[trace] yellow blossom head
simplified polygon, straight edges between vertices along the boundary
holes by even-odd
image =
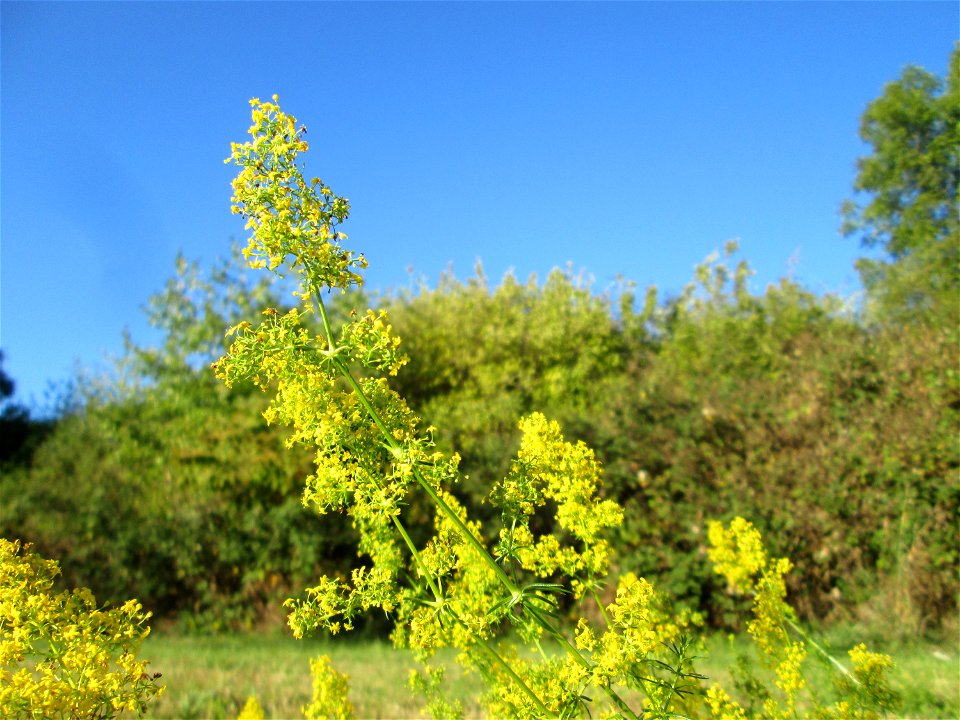
[[[307,183],[297,162],[298,155],[309,148],[304,138],[305,127],[297,125],[296,118],[281,111],[275,94],[272,102],[262,102],[258,99],[251,100],[253,123],[248,131],[253,139],[245,143],[231,143],[231,153],[225,162],[232,162],[241,169],[233,183],[232,211],[247,219],[246,227],[253,231],[243,252],[251,267],[268,269],[277,273],[285,262],[328,287],[345,289],[363,283],[359,272],[366,267],[365,258],[341,247],[340,242],[347,237],[337,229],[349,215],[349,200],[336,195],[316,177]]]
[[[754,578],[767,566],[767,558],[760,533],[750,522],[737,516],[726,529],[720,522],[713,521],[709,525],[707,534],[712,547],[708,550],[708,556],[713,563],[715,572],[724,576],[734,591],[747,594],[754,590]]]

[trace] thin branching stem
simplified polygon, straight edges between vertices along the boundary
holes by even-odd
[[[416,547],[400,520],[396,516],[392,516],[391,518],[396,528],[410,551],[415,563],[429,586],[437,602],[442,602],[444,596],[432,573],[429,572],[424,564]]]
[[[454,523],[463,537],[467,540],[494,571],[500,581],[513,595],[518,595],[520,591],[460,518],[426,480],[415,466],[412,470],[413,477],[445,515]],[[477,636],[455,612],[448,608],[452,618],[472,635],[476,643],[501,667],[540,710],[547,716],[554,716],[535,693],[496,650],[484,639]],[[400,449],[399,445],[347,365],[337,358],[334,364],[351,387],[391,449]],[[438,602],[442,602],[443,594],[422,561],[414,543],[398,518],[392,517],[393,521]],[[313,287],[330,348],[333,348],[332,334],[328,316],[322,299],[316,287]]]
[[[448,605],[444,604],[443,610],[458,624],[466,630],[474,640],[475,644],[480,647],[504,670],[531,701],[546,715],[550,717],[555,717],[536,694],[514,670],[495,648],[491,646],[487,640],[477,635],[455,611]],[[394,524],[409,549],[420,572],[425,578],[438,603],[444,603],[444,596],[435,579],[422,560],[416,547],[399,518],[392,517]]]
[[[319,289],[316,285],[311,284],[311,289],[317,300],[318,307],[321,317],[330,352],[334,349],[334,344],[331,327],[324,303]],[[310,268],[305,263],[305,269],[310,273]]]
[[[473,546],[483,560],[494,572],[499,580],[513,597],[520,597],[521,591],[460,518],[424,478],[417,468],[412,468],[413,477],[445,515],[454,523],[465,540]],[[399,449],[399,445],[366,395],[347,365],[340,358],[333,360],[336,366],[355,392],[358,398],[380,431],[390,448]],[[588,670],[592,665],[550,621],[534,609],[528,602],[523,605],[528,610],[542,628],[562,645],[567,653]],[[614,690],[606,685],[603,690],[627,715],[630,720],[639,720]],[[318,296],[318,302],[323,303]]]
[[[520,595],[520,590],[473,533],[469,529],[460,517],[426,480],[415,466],[412,470],[413,477],[449,520],[453,523],[464,538],[480,555],[506,589],[514,596]],[[354,391],[367,412],[380,431],[389,447],[395,450],[401,447],[387,428],[380,415],[366,395],[346,363],[338,358],[333,361],[335,365]]]
[[[612,627],[613,625],[612,621],[606,608],[603,604],[595,587],[591,587],[591,594],[601,612],[607,627]]]
[[[411,471],[414,478],[444,515],[455,525],[462,536],[478,553],[481,558],[492,570],[500,582],[515,599],[523,594],[520,589],[455,512],[426,480],[415,466]],[[399,449],[400,446],[367,396],[347,364],[339,358],[334,358],[333,363],[350,386],[391,449]],[[524,603],[525,608],[542,628],[563,647],[565,651],[581,666],[588,670],[593,666],[558,628],[528,603]],[[550,713],[543,704],[496,651],[481,640],[479,644],[487,650],[532,700],[547,713]],[[638,716],[634,713],[613,688],[606,684],[602,689],[629,720],[639,720]],[[333,348],[332,332],[324,304],[317,287],[313,288],[330,348]],[[411,541],[408,545],[414,553],[414,557],[418,559]],[[431,585],[431,589],[437,594],[439,590]]]
[[[592,669],[593,663],[585,658],[579,650],[567,639],[565,635],[531,605],[527,604],[525,609],[543,629],[561,645],[567,654],[588,671]],[[607,684],[602,686],[605,693],[617,706],[629,720],[639,720],[638,716],[634,713],[620,696],[613,688]]]
[[[796,623],[789,618],[785,616],[784,621],[809,644],[825,658],[844,675],[856,685],[860,686],[861,682],[838,660],[818,643]]]

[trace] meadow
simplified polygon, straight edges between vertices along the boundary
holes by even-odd
[[[173,720],[234,719],[251,693],[257,697],[269,718],[302,718],[301,708],[310,701],[309,659],[321,653],[330,657],[334,667],[350,676],[350,699],[360,720],[400,720],[428,718],[423,701],[406,690],[409,672],[417,665],[408,652],[393,648],[386,640],[320,639],[297,640],[282,632],[251,634],[243,633],[217,636],[187,635],[172,632],[152,634],[143,645],[143,656],[151,659],[151,669],[162,673],[166,690],[150,709],[150,716]],[[951,720],[960,716],[960,661],[957,643],[924,641],[888,643],[876,641],[874,647],[893,656],[897,664],[892,683],[903,695],[904,704],[898,717],[920,720]],[[698,667],[702,674],[729,687],[738,652],[749,652],[748,644],[738,640],[732,644],[726,635],[716,633],[707,638]],[[484,688],[480,677],[465,674],[451,661],[448,690],[463,702],[467,718],[485,717],[476,699]],[[827,642],[841,653],[865,636],[864,628],[838,625],[827,634]],[[809,683],[829,696],[821,666],[812,667]],[[444,651],[440,657],[453,661],[454,652]]]

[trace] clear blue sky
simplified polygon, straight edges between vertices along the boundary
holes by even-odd
[[[119,353],[123,328],[148,341],[141,306],[172,272],[176,252],[209,263],[243,235],[242,222],[229,213],[229,142],[245,139],[250,97],[279,93],[282,106],[309,126],[308,169],[351,200],[350,243],[370,260],[368,285],[379,290],[408,284],[408,268],[432,282],[451,263],[459,276],[469,276],[478,257],[494,282],[512,267],[521,278],[569,263],[593,276],[598,290],[622,276],[676,293],[703,258],[735,236],[756,272],[754,291],[789,273],[816,292],[856,293],[858,243],[838,236],[838,205],[849,194],[857,157],[865,151],[856,134],[861,111],[909,63],[943,74],[959,28],[957,3],[492,3],[4,3],[2,13],[0,343],[20,401],[42,403],[46,385],[69,377],[75,364],[96,366],[105,353]]]

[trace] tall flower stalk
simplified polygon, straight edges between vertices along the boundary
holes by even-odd
[[[285,313],[266,308],[258,326],[243,322],[227,331],[234,338],[228,353],[213,366],[227,386],[245,379],[276,393],[265,415],[268,421],[292,427],[290,442],[314,446],[316,472],[307,479],[304,500],[321,512],[348,512],[360,536],[359,552],[368,561],[346,578],[323,577],[301,600],[289,601],[291,626],[298,637],[321,626],[334,633],[351,628],[356,616],[377,606],[396,617],[395,639],[427,658],[439,647],[451,645],[466,651],[467,661],[495,684],[487,702],[512,714],[554,717],[580,711],[587,686],[599,686],[622,717],[637,718],[615,687],[636,674],[638,657],[647,655],[662,638],[654,630],[653,596],[618,592],[617,602],[601,609],[618,641],[587,642],[585,629],[573,640],[558,627],[558,595],[595,598],[607,572],[609,547],[602,533],[620,523],[623,511],[613,502],[600,499],[600,467],[587,447],[564,442],[557,425],[536,414],[522,420],[523,445],[510,473],[492,492],[489,500],[501,509],[503,521],[498,543],[491,550],[450,489],[458,480],[458,457],[437,452],[431,433],[386,382],[406,361],[383,311],[354,316],[338,330],[333,329],[323,298],[331,291],[361,285],[366,259],[343,246],[346,236],[339,228],[349,215],[349,202],[331,191],[318,177],[306,181],[297,156],[308,149],[304,127],[278,107],[276,96],[271,103],[252,100],[251,140],[231,145],[230,161],[241,169],[233,183],[233,212],[243,216],[251,233],[244,254],[252,267],[299,277],[299,306]],[[414,544],[402,518],[408,494],[423,491],[435,508],[435,535],[420,549]],[[536,645],[545,637],[561,647],[567,660],[543,655],[551,676],[517,657],[500,640],[510,626]],[[536,509],[549,503],[557,507],[557,534],[534,536],[529,522]],[[306,328],[305,315],[319,314],[323,333],[313,334]],[[637,632],[657,641],[635,645]]]
[[[227,354],[214,364],[215,373],[228,385],[247,380],[274,394],[265,419],[293,428],[288,441],[313,447],[315,472],[306,479],[303,501],[321,513],[348,513],[359,535],[358,554],[364,561],[346,577],[323,577],[299,599],[288,601],[290,626],[298,638],[321,627],[334,634],[352,628],[356,618],[377,607],[393,617],[395,643],[411,648],[427,668],[412,684],[427,694],[434,717],[460,717],[463,709],[441,697],[441,671],[426,663],[440,647],[457,647],[460,660],[487,680],[486,709],[492,717],[565,718],[587,716],[594,693],[603,694],[602,716],[631,719],[695,716],[744,717],[744,709],[716,685],[703,697],[685,633],[695,621],[687,614],[671,615],[650,583],[629,573],[618,579],[613,602],[601,602],[611,558],[606,534],[622,522],[621,506],[602,497],[601,468],[589,447],[564,440],[558,425],[537,412],[520,420],[521,446],[507,476],[492,489],[487,500],[500,511],[501,525],[491,544],[451,491],[458,480],[459,457],[438,452],[432,434],[387,382],[406,362],[384,311],[366,310],[334,328],[323,299],[331,292],[362,285],[366,259],[342,245],[348,238],[339,228],[349,215],[349,203],[316,178],[307,181],[297,157],[308,149],[304,127],[279,108],[275,95],[272,102],[252,101],[251,140],[231,146],[229,161],[240,167],[233,185],[233,212],[243,216],[251,233],[244,254],[252,267],[298,277],[298,306],[286,312],[266,308],[258,325],[245,321],[228,330],[233,339]],[[764,707],[773,717],[796,717],[806,642],[791,642],[781,626],[794,620],[783,595],[787,560],[768,565],[760,540],[745,524],[726,531],[714,526],[715,561],[734,587],[748,588],[757,598],[751,635],[770,661],[785,701]],[[851,674],[863,704],[882,698],[884,658],[860,651]],[[433,509],[433,535],[418,547],[404,523],[409,496],[423,492]],[[585,611],[571,631],[562,630],[562,596],[596,605],[597,622],[587,621]],[[316,670],[315,684],[345,698],[342,676]],[[553,512],[552,531],[541,534],[534,519],[544,508]],[[311,332],[305,319],[319,314],[321,332]],[[817,717],[846,717],[845,705]],[[507,638],[520,638],[534,653],[523,652]]]

